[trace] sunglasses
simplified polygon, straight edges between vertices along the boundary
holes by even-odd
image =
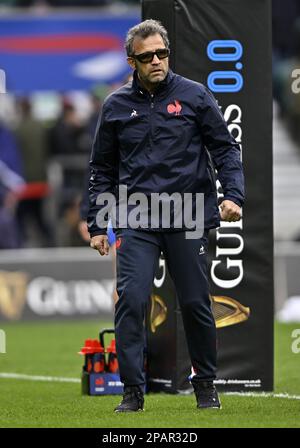
[[[165,49],[159,49],[154,52],[147,52],[136,55],[132,55],[132,57],[138,60],[139,62],[144,63],[148,63],[152,62],[155,55],[157,56],[159,60],[164,59],[168,57],[170,53],[170,50],[167,48],[163,48]]]

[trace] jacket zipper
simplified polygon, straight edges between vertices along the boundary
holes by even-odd
[[[152,110],[154,107],[154,94],[150,94],[150,106]]]
[[[148,151],[149,153],[152,152],[152,112],[154,108],[154,94],[150,94],[150,114],[149,121],[150,125],[149,140],[149,149]]]

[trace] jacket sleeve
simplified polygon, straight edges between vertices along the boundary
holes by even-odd
[[[97,225],[97,215],[105,205],[97,205],[97,199],[100,194],[107,193],[111,193],[115,198],[115,192],[118,181],[118,143],[116,134],[114,124],[110,117],[109,107],[104,103],[101,116],[99,119],[94,139],[91,156],[90,163],[89,198],[89,209],[87,219],[87,224],[91,237],[97,235],[106,234],[106,227]],[[106,221],[109,219],[106,214]]]
[[[209,90],[205,87],[204,95],[197,114],[203,140],[205,145],[211,156],[214,165],[218,172],[218,178],[221,183],[224,195],[223,200],[227,199],[236,203],[237,205],[242,206],[244,202],[244,180],[243,169],[240,157],[240,149],[239,145],[232,136],[229,131],[227,125],[215,99]]]

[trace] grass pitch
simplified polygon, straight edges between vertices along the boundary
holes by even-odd
[[[109,396],[97,397],[81,396],[80,383],[47,382],[15,379],[0,378],[0,427],[47,427],[162,428],[243,427],[300,427],[300,354],[294,354],[291,349],[291,335],[293,330],[300,327],[300,324],[275,324],[275,394],[288,394],[294,398],[267,396],[242,396],[221,394],[222,410],[196,410],[194,396],[151,394],[146,396],[145,405],[145,412],[134,414],[113,414],[113,407],[120,402],[120,396]],[[6,331],[7,345],[7,354],[0,354],[0,372],[58,377],[79,378],[84,358],[76,354],[87,337],[96,338],[99,330],[99,322],[95,321],[80,322],[14,323],[0,325]],[[111,327],[111,323],[102,323],[102,327]]]

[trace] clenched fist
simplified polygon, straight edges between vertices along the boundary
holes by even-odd
[[[110,254],[109,253],[109,248],[108,239],[107,235],[97,235],[93,237],[92,236],[90,243],[90,247],[96,250],[98,250],[101,256]]]
[[[221,220],[226,221],[232,222],[233,221],[239,221],[241,218],[241,207],[240,207],[232,201],[230,200],[224,200],[220,205],[220,210]]]

